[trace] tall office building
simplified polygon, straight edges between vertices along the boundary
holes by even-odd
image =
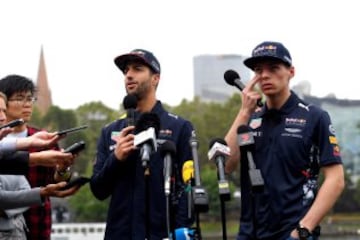
[[[224,102],[236,92],[240,91],[234,87],[227,84],[224,79],[224,74],[227,70],[231,69],[237,71],[245,84],[250,78],[250,70],[242,63],[245,57],[241,55],[229,54],[223,55],[201,55],[193,57],[194,75],[194,95],[200,97],[202,101],[207,101]]]

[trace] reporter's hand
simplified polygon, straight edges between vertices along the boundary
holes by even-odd
[[[29,165],[32,166],[38,165],[36,166],[54,167],[60,165],[65,166],[69,166],[73,164],[76,155],[74,155],[70,153],[64,153],[63,151],[53,150],[45,150],[43,151],[30,153],[30,156]]]
[[[32,147],[35,148],[39,148],[50,147],[56,144],[59,140],[63,138],[63,137],[55,133],[51,133],[44,131],[40,131],[30,136],[22,138],[18,138],[17,140],[16,147],[18,150],[25,150]]]
[[[129,133],[135,129],[135,127],[133,126],[129,126],[121,130],[119,135],[113,138],[116,142],[116,146],[114,152],[114,153],[116,157],[119,161],[124,161],[133,150],[137,148],[134,145],[134,135],[135,134]]]
[[[0,140],[1,140],[6,136],[13,131],[13,129],[9,127],[7,127],[0,130]]]
[[[56,133],[51,133],[44,131],[39,131],[41,132],[36,132],[36,133],[28,137],[31,140],[30,147],[50,147],[56,144],[59,140],[63,138],[64,137],[60,136],[55,132]]]
[[[54,184],[48,184],[47,186],[43,187],[41,187],[40,192],[41,197],[58,197],[63,198],[74,194],[80,189],[80,185],[76,185],[68,189],[64,190],[62,189],[67,183],[64,181]]]

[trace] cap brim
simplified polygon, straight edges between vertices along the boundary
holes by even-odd
[[[149,64],[140,56],[136,54],[133,54],[129,53],[131,54],[127,54],[121,55],[119,56],[114,59],[114,62],[119,69],[123,72],[124,72],[125,68],[129,62],[139,61],[142,62],[148,66]]]
[[[255,65],[260,62],[265,62],[263,61],[271,60],[281,62],[287,65],[289,65],[289,63],[285,62],[280,58],[272,56],[258,56],[256,57],[251,57],[244,60],[244,64],[249,68],[252,69],[254,69]]]

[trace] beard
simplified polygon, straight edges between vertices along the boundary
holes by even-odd
[[[131,91],[127,90],[127,94],[131,94],[136,96],[138,100],[141,100],[145,98],[150,91],[151,85],[151,80],[149,79],[150,80],[140,83],[134,91]]]

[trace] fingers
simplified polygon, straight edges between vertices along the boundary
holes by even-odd
[[[62,197],[60,198],[66,197],[72,195],[77,192],[80,188],[80,185],[76,185],[68,189],[63,190],[62,188],[61,188],[54,193],[56,193],[56,197]],[[65,183],[64,187],[66,185]]]
[[[257,75],[253,77],[248,83],[245,88],[243,92],[246,92],[253,91],[256,84],[259,82],[260,78],[258,75]]]
[[[241,108],[245,111],[250,114],[256,110],[257,104],[258,99],[261,99],[261,95],[256,91],[254,89],[256,84],[259,82],[260,78],[257,74],[255,77],[251,79],[243,91],[242,98],[242,104]]]
[[[114,139],[116,142],[116,146],[114,151],[115,155],[118,160],[125,160],[130,153],[131,151],[135,149],[134,144],[134,135],[130,133],[135,128],[132,126],[130,126],[123,129],[118,136],[114,137]]]
[[[67,182],[63,181],[56,184],[51,184],[47,185],[44,189],[45,190],[44,193],[46,196],[57,197],[62,197],[60,198],[66,197],[72,195],[78,191],[80,187],[79,185],[71,187],[72,188],[66,189],[62,189],[66,186]]]
[[[129,126],[124,128],[123,128],[120,133],[119,137],[124,137],[126,136],[134,130],[136,128],[133,126]]]
[[[65,168],[74,164],[75,159],[77,155],[70,153],[59,152],[60,156],[59,154],[58,164],[63,166]]]

